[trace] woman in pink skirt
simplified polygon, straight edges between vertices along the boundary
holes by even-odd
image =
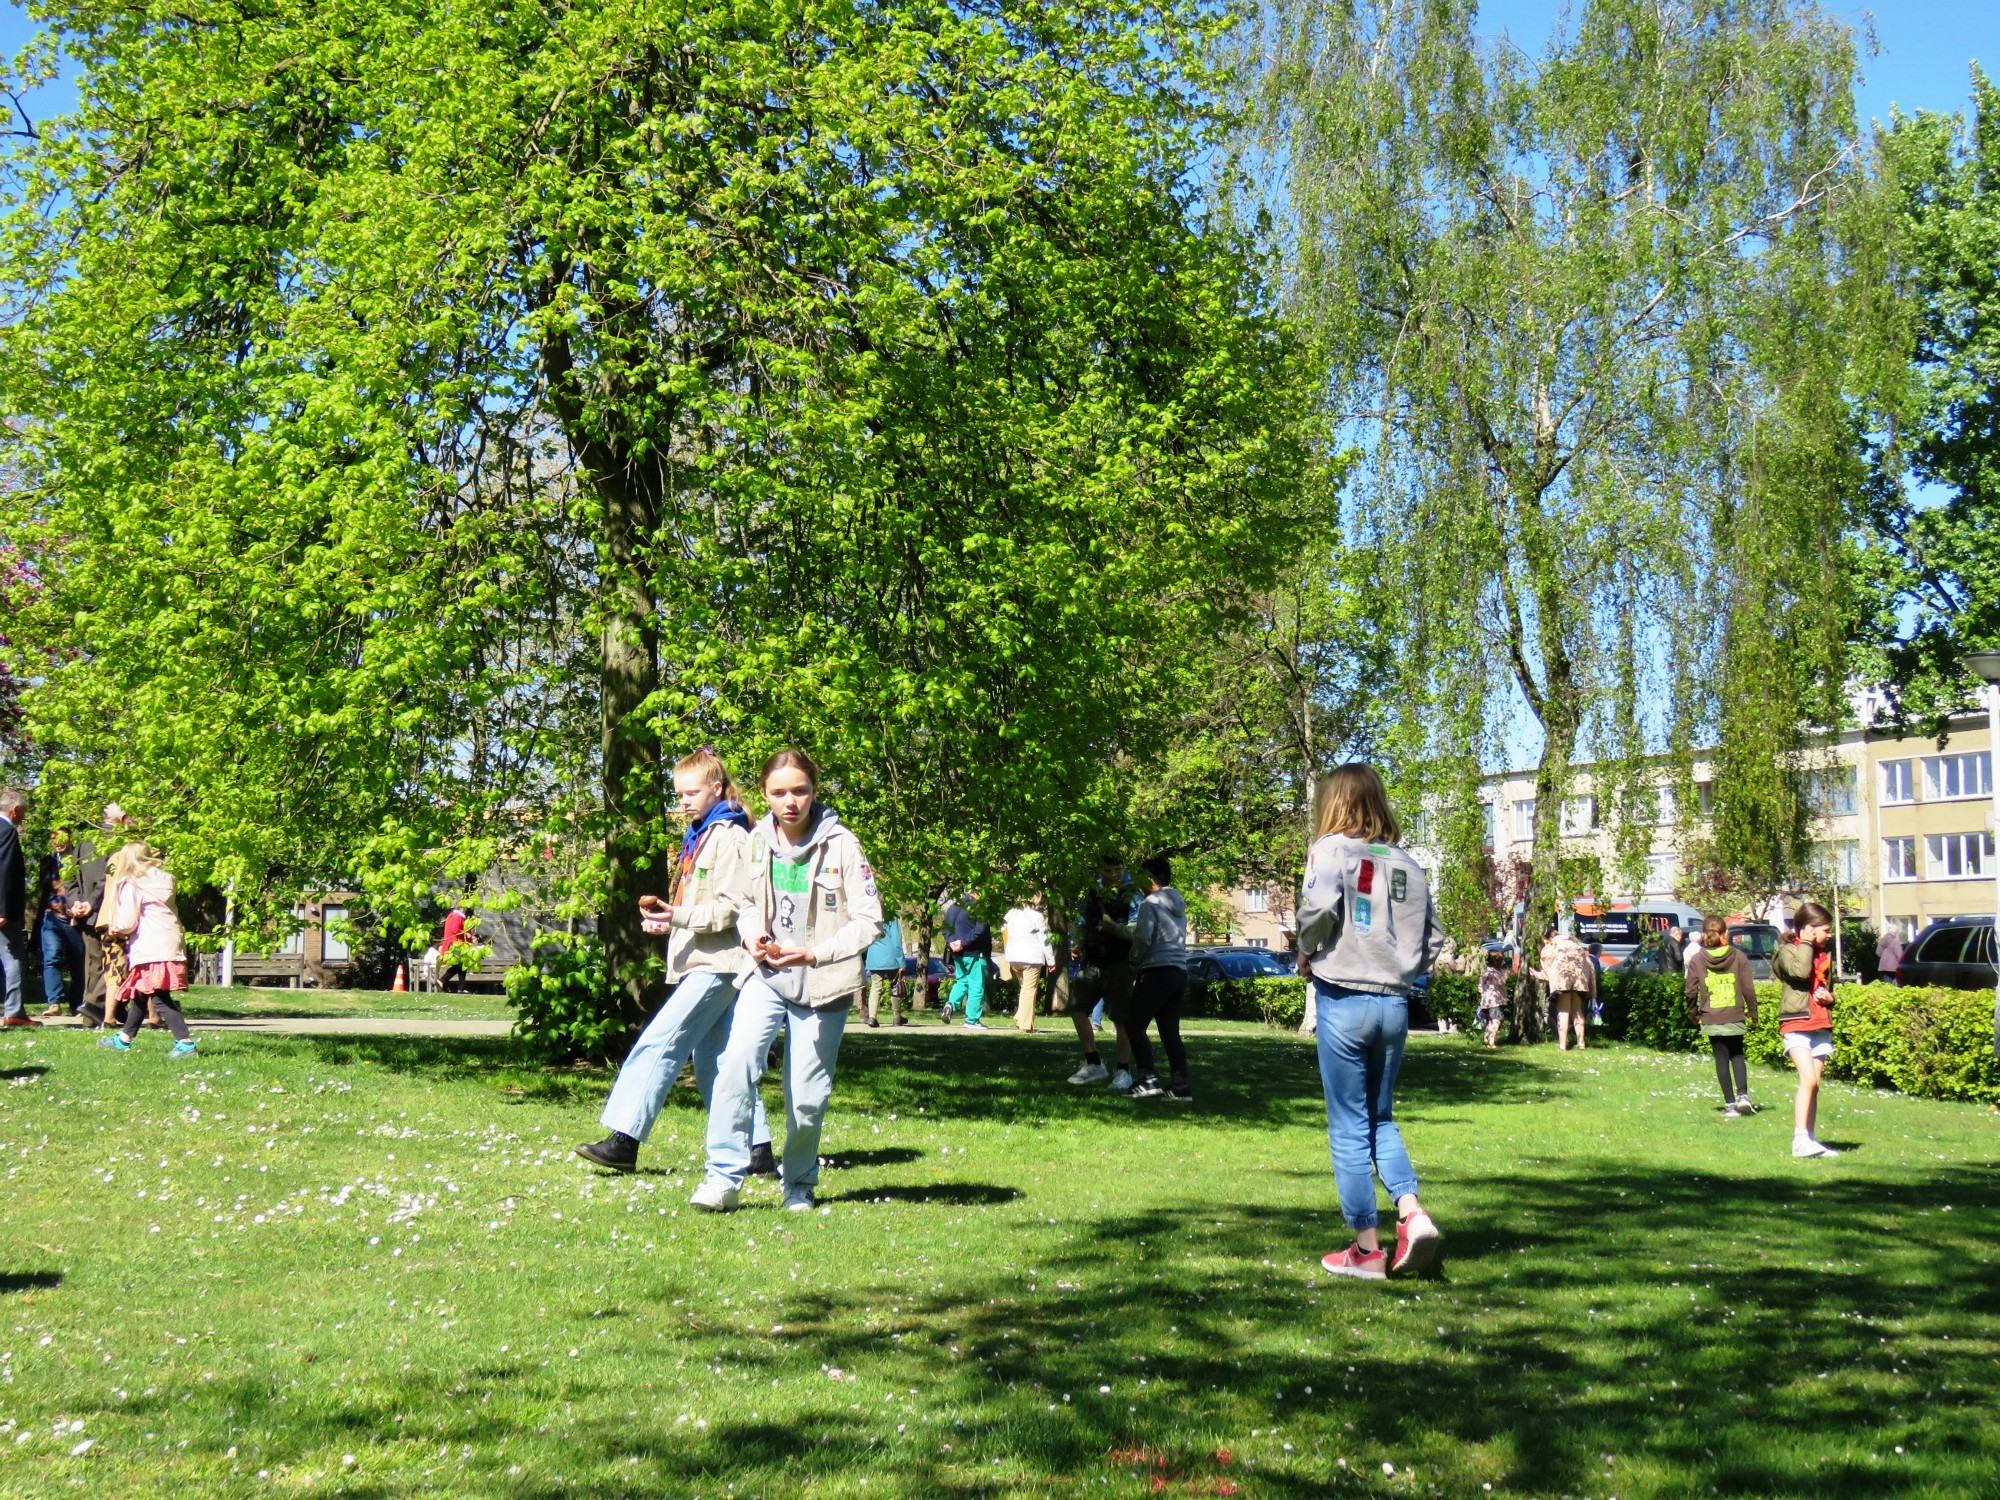
[[[114,999],[127,1005],[122,1030],[99,1044],[114,1051],[128,1051],[146,1012],[143,996],[176,1039],[170,1057],[192,1056],[197,1050],[183,1015],[171,997],[187,988],[187,968],[182,929],[175,905],[174,878],[161,867],[159,854],[143,843],[133,842],[118,850],[109,860],[103,909],[110,914],[104,925],[111,934],[126,937],[129,969]]]

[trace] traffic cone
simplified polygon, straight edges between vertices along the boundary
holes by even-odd
[[[406,972],[406,964],[399,962],[393,981],[391,989],[392,993],[407,993]]]

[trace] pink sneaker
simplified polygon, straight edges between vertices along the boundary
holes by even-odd
[[[1331,1275],[1368,1280],[1386,1280],[1386,1254],[1380,1249],[1370,1252],[1363,1251],[1357,1242],[1344,1250],[1327,1254],[1322,1259],[1322,1267]]]
[[[1427,1213],[1420,1210],[1398,1221],[1395,1253],[1389,1269],[1396,1275],[1413,1275],[1423,1272],[1433,1261],[1442,1236]]]

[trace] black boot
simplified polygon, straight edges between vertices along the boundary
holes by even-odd
[[[578,1146],[575,1153],[586,1160],[615,1172],[628,1173],[635,1170],[639,1141],[620,1132],[613,1131],[601,1142]]]
[[[753,1146],[750,1154],[749,1174],[771,1177],[777,1177],[779,1173],[772,1148],[769,1142]]]

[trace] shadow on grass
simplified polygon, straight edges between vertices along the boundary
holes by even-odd
[[[38,1064],[7,1068],[0,1068],[0,1082],[9,1082],[24,1081],[39,1078],[50,1071],[49,1066]]]
[[[869,1203],[927,1204],[949,1206],[990,1206],[1016,1201],[1025,1195],[1018,1188],[982,1183],[946,1182],[920,1185],[889,1185],[867,1189],[859,1189],[833,1194],[818,1194],[818,1201],[824,1204]]]
[[[62,1271],[36,1271],[0,1272],[0,1295],[39,1289],[50,1289],[60,1286],[65,1278]]]

